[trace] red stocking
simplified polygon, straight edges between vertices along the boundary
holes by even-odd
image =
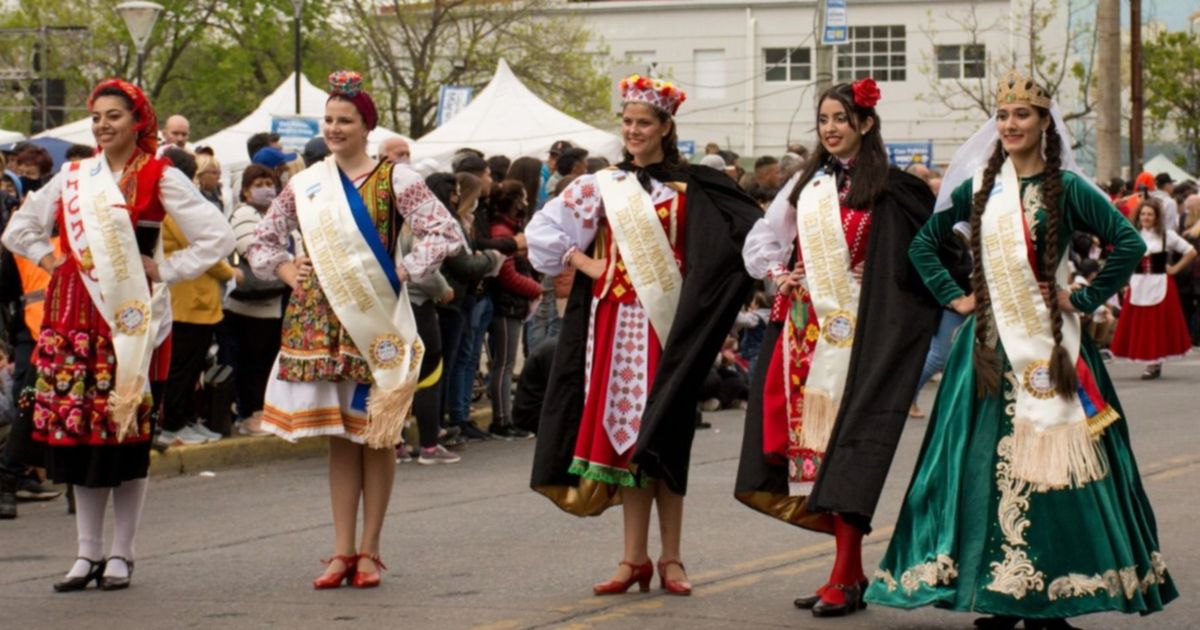
[[[833,569],[827,586],[840,585],[847,587],[854,585],[866,578],[862,564],[862,544],[863,532],[845,521],[841,515],[834,515],[834,532],[836,544],[836,555]],[[822,587],[818,592],[824,601],[831,604],[840,604],[845,603],[843,591],[832,588]]]

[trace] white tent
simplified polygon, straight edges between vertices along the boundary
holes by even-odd
[[[35,135],[34,138],[53,138],[76,144],[88,146],[95,146],[95,140],[92,130],[90,116],[61,126],[44,131]]]
[[[448,122],[419,139],[412,147],[413,161],[433,159],[443,168],[447,168],[456,150],[467,146],[481,151],[486,155],[503,155],[513,158],[525,156],[544,158],[553,142],[562,139],[586,149],[593,155],[614,159],[619,157],[622,144],[618,137],[575,119],[546,103],[530,91],[513,73],[502,58],[492,80],[469,105]]]
[[[0,129],[0,144],[6,144],[13,143],[25,140],[26,136],[19,132]]]
[[[272,93],[264,99],[254,111],[237,123],[210,136],[196,141],[196,145],[211,147],[221,165],[231,173],[238,173],[250,163],[245,143],[253,134],[270,131],[273,115],[295,115],[295,81],[293,73]],[[300,111],[302,116],[322,118],[328,93],[313,85],[307,78],[301,76],[301,86]],[[372,154],[380,141],[390,136],[404,136],[378,126],[369,136],[368,152]]]
[[[1169,173],[1174,181],[1188,181],[1186,180],[1200,181],[1196,176],[1188,173],[1177,165],[1163,154],[1159,154],[1146,162],[1143,167],[1144,171],[1152,173],[1156,175],[1162,173]]]

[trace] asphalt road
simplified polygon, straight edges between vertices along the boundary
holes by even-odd
[[[62,501],[23,505],[20,519],[0,523],[0,628],[118,627],[123,628],[543,628],[970,628],[974,615],[931,610],[906,612],[876,607],[842,620],[818,620],[791,607],[791,600],[824,582],[834,548],[830,538],[786,526],[741,507],[731,495],[741,437],[741,413],[710,414],[716,428],[697,435],[685,522],[684,553],[696,591],[692,598],[668,597],[655,587],[649,594],[602,598],[590,597],[590,585],[608,576],[621,554],[619,509],[586,521],[568,516],[526,488],[533,442],[491,443],[469,447],[460,465],[432,467],[401,465],[385,531],[383,557],[390,567],[380,589],[313,592],[310,583],[333,544],[324,460],[312,459],[153,481],[140,531],[133,588],[122,592],[52,593],[51,584],[71,563],[75,551],[73,522]],[[1072,620],[1082,628],[1195,628],[1200,617],[1200,545],[1196,541],[1200,462],[1196,409],[1200,404],[1200,358],[1169,365],[1161,381],[1142,383],[1136,366],[1118,365],[1112,369],[1132,426],[1133,442],[1157,516],[1166,560],[1183,597],[1152,617],[1098,615]],[[880,506],[876,532],[866,539],[866,562],[872,567],[884,550],[925,429],[925,421],[910,421]],[[924,407],[931,405],[934,384],[921,394]]]

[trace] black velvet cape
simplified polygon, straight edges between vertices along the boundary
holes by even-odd
[[[936,200],[924,181],[895,169],[889,169],[885,188],[873,207],[849,373],[834,428],[813,490],[808,497],[788,496],[788,470],[785,462],[769,462],[763,452],[763,385],[783,324],[771,323],[752,380],[735,496],[747,506],[792,524],[819,531],[832,532],[831,513],[840,513],[859,528],[867,532],[893,458],[941,312],[908,258],[907,250],[916,233],[930,217]]]
[[[637,475],[662,480],[672,492],[685,494],[691,447],[694,436],[696,408],[703,381],[754,284],[745,271],[741,253],[744,238],[763,213],[729,176],[708,167],[686,166],[666,172],[653,172],[656,179],[686,183],[683,280],[678,310],[658,364],[632,460]],[[530,486],[566,511],[581,516],[597,515],[620,501],[618,487],[569,474],[584,405],[585,354],[593,288],[592,280],[583,274],[576,274],[564,316],[542,411]]]

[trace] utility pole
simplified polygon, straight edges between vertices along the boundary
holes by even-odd
[[[1094,72],[1097,78],[1096,167],[1095,177],[1102,183],[1121,175],[1121,95],[1120,64],[1121,48],[1120,25],[1120,0],[1099,0],[1097,10],[1098,59]]]
[[[1130,0],[1131,50],[1131,100],[1130,145],[1130,178],[1134,177],[1142,171],[1143,163],[1143,136],[1144,124],[1143,120],[1144,96],[1142,46],[1142,33],[1141,0]]]
[[[817,9],[817,21],[815,49],[815,67],[816,89],[813,100],[819,102],[820,97],[833,85],[833,47],[823,43],[827,11],[827,0],[818,0]]]

